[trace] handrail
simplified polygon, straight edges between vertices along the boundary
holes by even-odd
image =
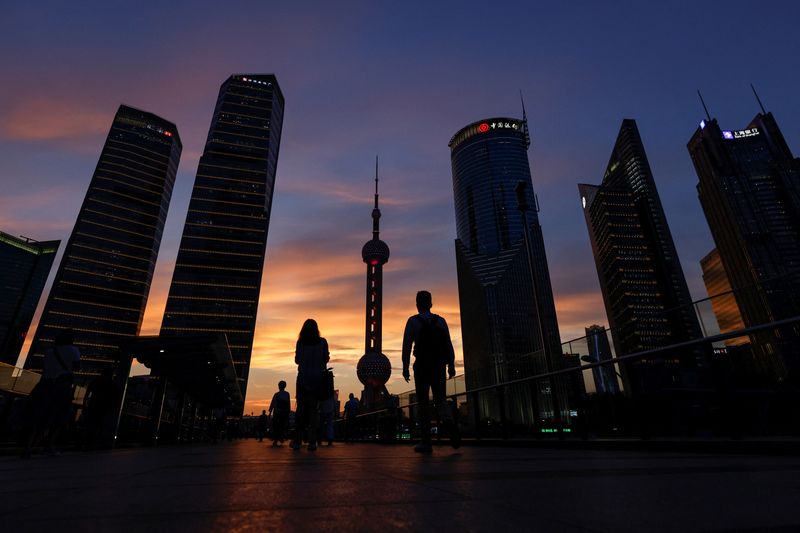
[[[711,343],[723,341],[732,338],[745,336],[765,330],[774,329],[800,322],[800,314],[793,317],[729,332],[687,341],[671,345],[647,350],[575,367],[557,370],[504,382],[446,395],[447,398],[455,398],[471,394],[476,394],[510,386],[539,381],[543,379],[573,372],[582,372],[596,367],[648,357],[659,353]],[[357,415],[356,418],[379,414],[390,410],[383,409]],[[418,405],[418,402],[412,402],[405,405],[399,405],[395,409],[404,409]]]

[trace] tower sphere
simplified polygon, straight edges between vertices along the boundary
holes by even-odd
[[[361,357],[357,365],[357,375],[360,382],[365,385],[378,386],[383,385],[387,382],[391,375],[391,364],[388,358],[383,354],[374,352],[370,352]]]
[[[390,251],[388,245],[383,241],[378,239],[374,239],[366,242],[362,249],[362,257],[364,262],[368,263],[373,259],[378,260],[380,264],[384,264],[389,261]]]

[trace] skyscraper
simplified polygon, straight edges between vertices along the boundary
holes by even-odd
[[[67,244],[25,365],[28,369],[41,369],[43,353],[52,343],[56,332],[63,328],[74,328],[76,342],[82,353],[81,375],[90,376],[117,360],[120,343],[139,333],[177,170],[182,147],[175,125],[155,115],[122,105],[117,111],[72,233]]]
[[[585,328],[588,355],[593,362],[600,362],[607,361],[613,358],[606,328],[598,325],[593,325]],[[612,364],[592,368],[593,377],[596,393],[601,394],[618,394],[620,391],[615,369]]]
[[[698,321],[637,126],[634,120],[624,119],[601,184],[597,186],[581,184],[579,190],[609,323],[618,356],[626,355],[702,337]],[[694,367],[700,354],[689,352],[683,355],[684,360],[669,357],[664,366],[659,371],[637,372],[642,364],[648,365],[647,361],[622,365],[627,387],[636,392],[649,385],[648,380],[662,380],[661,370],[673,374],[669,381],[681,380],[685,385],[689,375],[679,376],[678,367]]]
[[[558,327],[543,240],[536,209],[527,210],[523,217],[518,210],[515,189],[520,182],[526,184],[524,198],[530,206],[536,205],[527,153],[529,143],[526,120],[498,117],[471,123],[457,132],[450,141],[457,238],[455,242],[461,318],[462,338],[466,378],[470,387],[507,381],[563,367]],[[554,416],[549,387],[542,385],[537,409],[547,417]],[[520,393],[518,410],[532,416],[529,403],[532,395]],[[529,227],[532,264],[528,262],[523,223]]]
[[[221,333],[226,335],[243,396],[246,392],[276,173],[284,108],[284,98],[274,75],[270,74],[231,75],[221,86],[202,157],[199,162],[161,329],[161,335]]]
[[[715,248],[701,260],[702,277],[710,300],[711,306],[721,333],[725,333],[744,329],[744,324],[726,272],[722,263],[718,250]],[[746,338],[738,337],[724,341],[726,345],[740,345],[748,342]]]
[[[18,238],[0,231],[0,362],[15,365],[22,347],[57,251],[61,241],[36,242],[30,239]]]
[[[388,245],[379,238],[379,222],[381,215],[379,207],[377,160],[376,160],[374,207],[372,212],[373,226],[372,232],[373,238],[362,247],[362,259],[367,266],[365,320],[365,351],[357,365],[357,375],[364,387],[361,402],[367,409],[373,408],[388,395],[385,385],[391,375],[391,362],[382,352],[382,303],[383,289],[382,266],[388,262],[390,251]]]
[[[722,263],[735,296],[744,325],[748,327],[800,315],[800,161],[792,155],[773,115],[763,110],[742,130],[721,130],[716,119],[703,120],[687,145],[699,179],[697,187],[699,197]],[[775,379],[800,378],[800,358],[797,347],[800,339],[790,327],[760,333],[751,337],[755,366],[762,375]]]

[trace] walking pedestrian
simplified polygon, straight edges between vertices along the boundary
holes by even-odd
[[[412,346],[415,358],[413,366],[416,397],[417,397],[421,440],[413,449],[419,453],[432,453],[431,439],[430,408],[429,392],[432,393],[434,406],[450,437],[451,445],[455,448],[460,447],[460,432],[450,407],[446,399],[446,379],[455,377],[455,355],[447,324],[443,317],[431,313],[432,303],[431,293],[427,291],[419,291],[416,296],[416,305],[418,313],[408,319],[404,333],[402,351],[403,375],[406,382],[410,381],[409,365]]]
[[[290,410],[290,394],[285,389],[287,385],[285,381],[281,380],[278,384],[279,390],[274,394],[269,407],[269,413],[272,418],[272,435],[273,441],[272,446],[277,447],[283,443],[286,435]]]
[[[317,323],[312,319],[307,319],[301,329],[296,346],[295,361],[298,366],[298,371],[296,395],[297,403],[295,435],[290,447],[296,450],[300,448],[303,435],[308,434],[308,451],[315,451],[317,447],[317,428],[319,416],[318,398],[330,358],[327,340],[321,337]]]
[[[359,409],[359,402],[355,398],[353,393],[349,393],[349,399],[345,404],[344,414],[345,416],[345,442],[352,442],[357,431],[357,417]]]

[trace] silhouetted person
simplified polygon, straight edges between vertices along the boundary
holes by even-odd
[[[86,392],[82,418],[84,433],[84,446],[89,449],[97,447],[110,447],[113,439],[103,439],[105,430],[109,429],[115,422],[113,418],[117,412],[119,399],[119,390],[114,380],[114,367],[105,365],[100,375],[91,381]]]
[[[349,399],[345,404],[344,412],[345,420],[345,442],[352,442],[356,432],[357,422],[357,417],[359,409],[359,402],[355,398],[353,393],[349,393]]]
[[[278,382],[279,391],[274,394],[269,407],[269,412],[272,417],[272,434],[273,442],[272,446],[276,447],[283,443],[286,435],[290,410],[290,395],[285,389],[287,385],[285,381],[282,380]]]
[[[54,340],[54,347],[47,350],[44,356],[42,376],[39,382],[29,396],[29,417],[32,422],[25,449],[22,456],[26,458],[30,456],[32,450],[42,437],[46,437],[46,451],[50,451],[61,428],[69,423],[72,405],[74,372],[80,369],[80,352],[74,344],[74,333],[72,329],[61,330]]]
[[[267,431],[268,419],[267,415],[266,410],[262,410],[262,412],[258,419],[257,424],[257,437],[259,442],[263,442],[263,438]]]
[[[298,366],[298,373],[296,395],[297,405],[295,435],[291,445],[292,449],[299,449],[303,435],[307,431],[309,444],[308,451],[316,451],[317,428],[319,416],[319,391],[323,384],[324,375],[327,370],[327,364],[330,358],[327,340],[320,336],[317,323],[312,319],[307,319],[301,329],[296,346],[295,362]]]
[[[431,313],[432,297],[428,291],[419,291],[416,296],[416,305],[419,313],[409,318],[405,327],[402,350],[403,376],[407,383],[410,379],[409,367],[412,344],[415,358],[413,366],[415,386],[420,420],[421,442],[414,447],[415,452],[424,453],[432,453],[429,399],[429,391],[432,391],[433,402],[441,419],[449,431],[451,444],[455,448],[460,447],[460,435],[458,426],[453,419],[452,411],[446,399],[446,380],[448,375],[452,379],[455,375],[455,356],[447,324],[444,318]]]

